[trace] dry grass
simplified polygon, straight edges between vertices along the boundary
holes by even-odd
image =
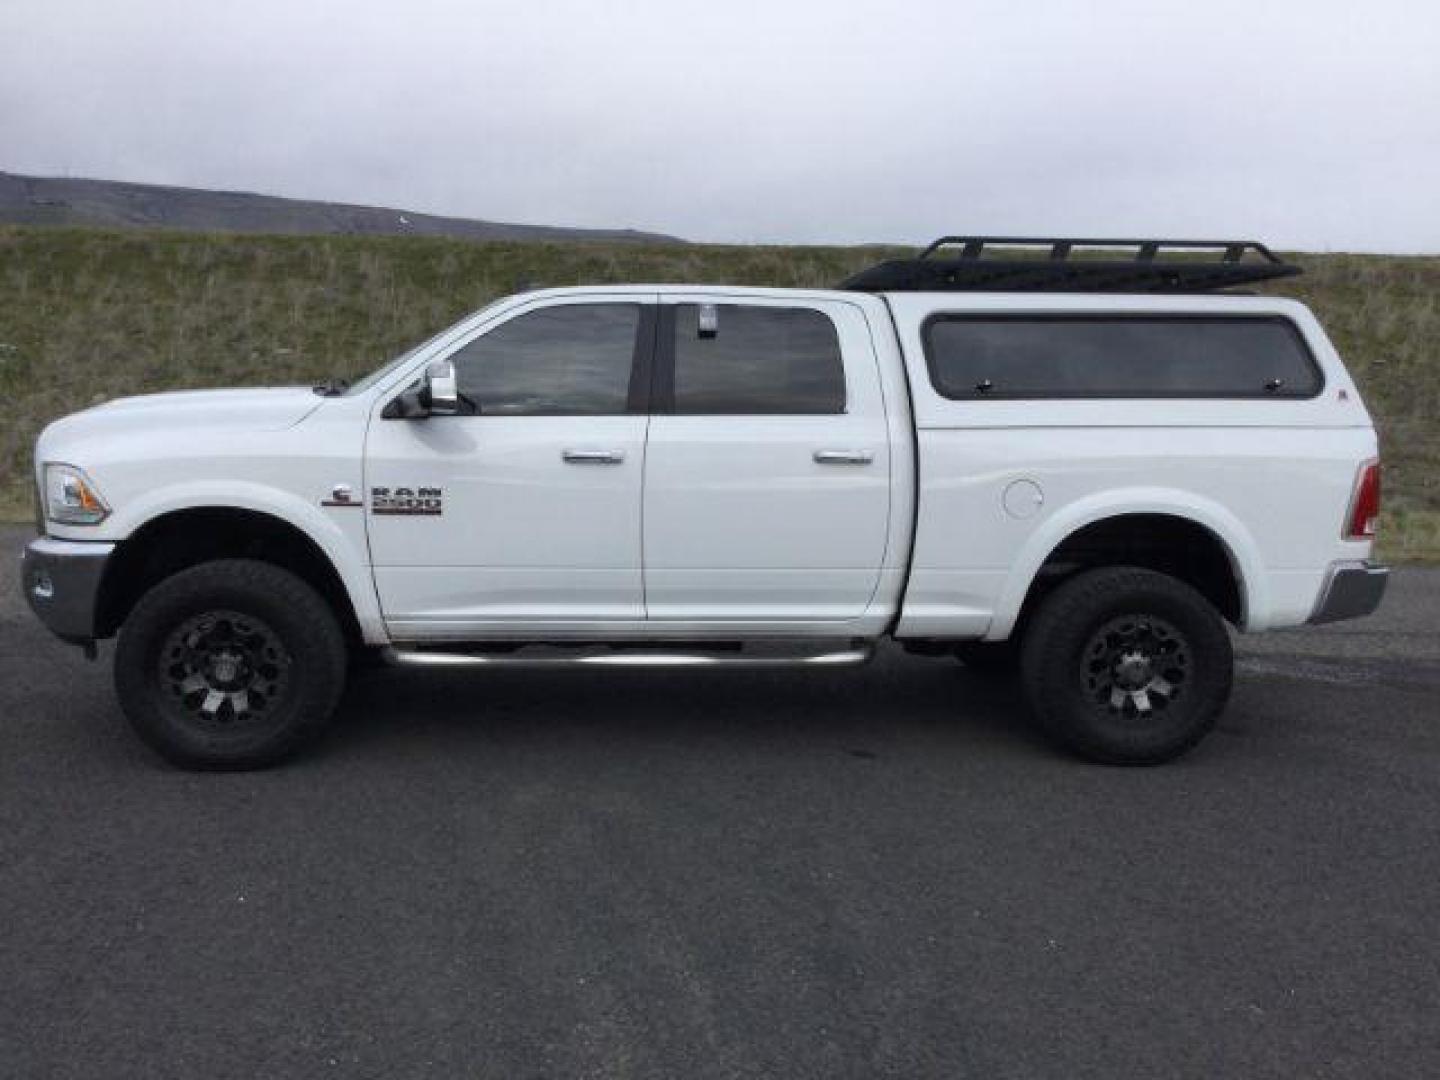
[[[100,399],[169,388],[313,382],[332,374],[353,378],[489,300],[525,284],[557,285],[630,281],[711,282],[797,286],[826,286],[886,254],[875,249],[617,245],[483,244],[439,239],[245,236],[0,227],[0,517],[29,517],[28,457],[35,435],[48,420]],[[1312,304],[1345,356],[1379,421],[1387,468],[1386,551],[1393,557],[1440,558],[1440,259],[1306,254],[1307,275],[1274,289]]]
[[[1298,255],[1307,274],[1281,283],[1272,291],[1302,299],[1316,311],[1353,374],[1377,423],[1385,469],[1385,505],[1381,549],[1388,559],[1440,561],[1440,258],[1337,255]]]

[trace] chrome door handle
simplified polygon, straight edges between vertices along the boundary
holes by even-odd
[[[562,457],[565,462],[575,464],[621,464],[624,460],[624,452],[619,450],[601,450],[567,449],[562,452]]]
[[[816,450],[813,455],[814,461],[818,464],[851,465],[868,465],[874,461],[874,452],[869,450]]]

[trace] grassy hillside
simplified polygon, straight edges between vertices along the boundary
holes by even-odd
[[[476,243],[438,239],[238,236],[0,227],[0,517],[29,517],[28,456],[37,430],[53,417],[110,397],[171,388],[316,381],[330,374],[353,377],[520,283],[553,285],[643,280],[810,286],[831,284],[877,258],[875,249]],[[1313,305],[1343,352],[1379,420],[1387,470],[1387,526],[1384,546],[1391,557],[1440,559],[1440,257],[1298,256],[1308,273],[1275,289]]]

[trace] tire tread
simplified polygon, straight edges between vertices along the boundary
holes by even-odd
[[[141,598],[123,625],[115,657],[115,685],[123,711],[141,740],[172,763],[191,769],[232,770],[267,767],[291,756],[316,739],[325,728],[343,690],[346,676],[347,646],[337,618],[325,600],[299,576],[275,564],[251,559],[223,559],[200,563],[162,580]],[[214,597],[210,602],[255,607],[283,634],[289,634],[297,666],[303,671],[292,721],[282,731],[252,747],[221,752],[196,736],[179,737],[155,706],[150,672],[155,644],[179,615]]]
[[[1031,713],[1043,733],[1055,743],[1088,760],[1106,764],[1149,765],[1170,761],[1189,751],[1210,732],[1227,702],[1233,683],[1233,653],[1223,620],[1211,604],[1191,586],[1173,577],[1140,567],[1118,566],[1082,571],[1062,584],[1044,600],[1028,626],[1021,648],[1022,689]],[[1104,614],[1124,610],[1126,603],[1156,604],[1168,610],[1156,613],[1176,618],[1191,639],[1192,656],[1205,667],[1194,690],[1198,697],[1186,729],[1150,745],[1119,745],[1084,722],[1084,712],[1074,707],[1081,699],[1073,682],[1073,653]]]

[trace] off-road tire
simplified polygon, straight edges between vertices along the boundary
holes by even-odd
[[[1228,700],[1233,680],[1233,653],[1224,622],[1214,607],[1191,586],[1166,575],[1134,567],[1113,567],[1080,572],[1047,596],[1029,622],[1021,646],[1021,676],[1027,703],[1041,730],[1057,744],[1090,761],[1108,764],[1151,765],[1173,760],[1194,747],[1210,732]],[[1149,706],[1149,716],[1139,712],[1139,699]],[[1153,673],[1149,685],[1135,686],[1148,673]],[[1164,696],[1156,688],[1162,683],[1174,693]]]
[[[124,714],[141,739],[171,763],[190,769],[241,770],[270,766],[294,754],[321,734],[344,687],[348,648],[332,608],[305,581],[285,569],[261,561],[228,559],[203,563],[164,579],[141,598],[124,623],[115,655],[115,685]]]

